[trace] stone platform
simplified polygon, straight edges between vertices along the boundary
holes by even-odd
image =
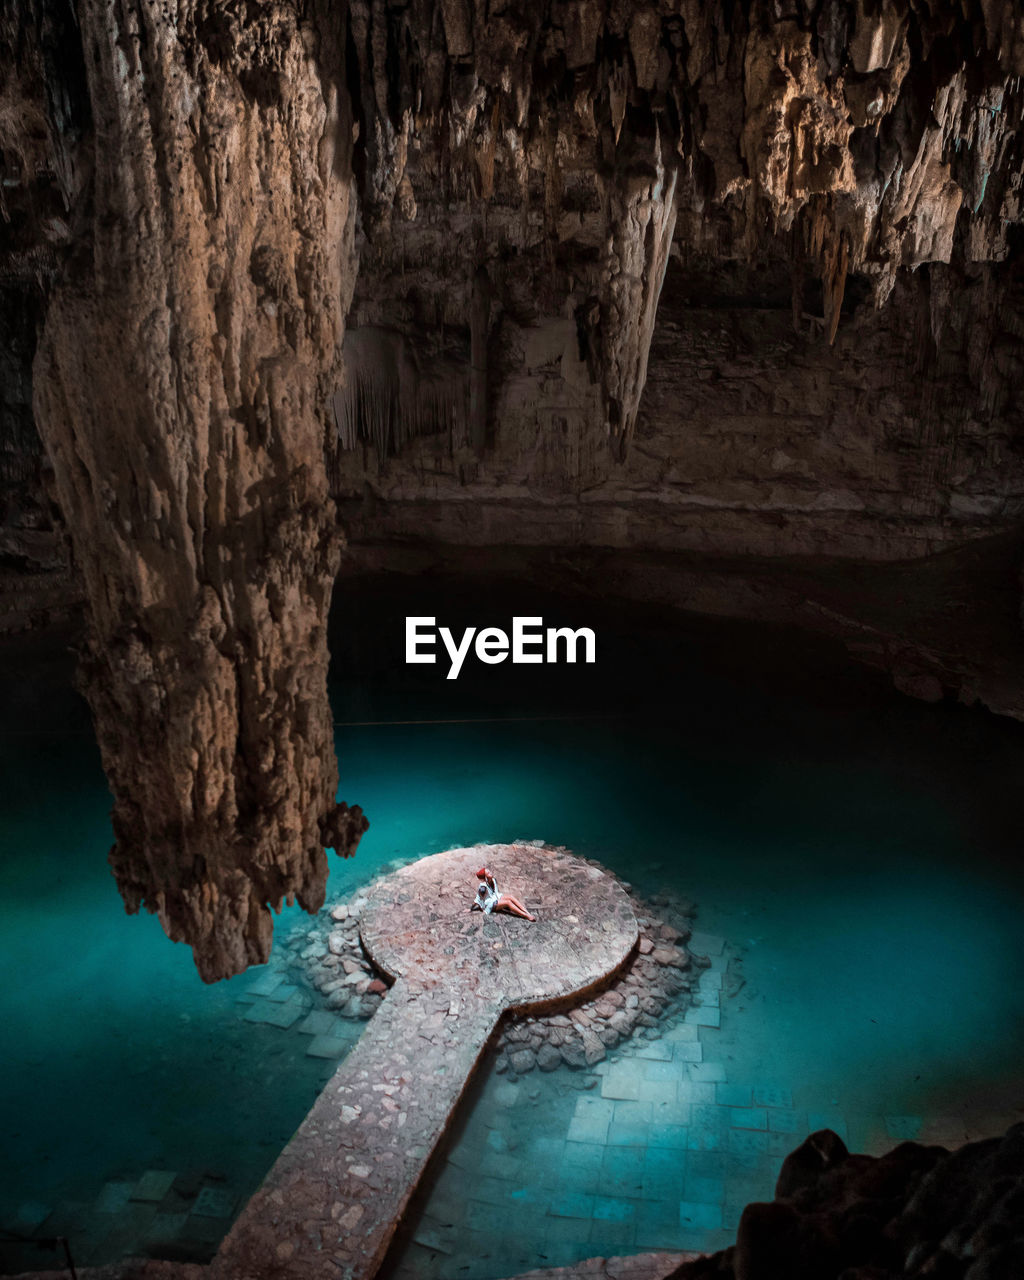
[[[611,876],[571,855],[529,845],[501,845],[448,851],[411,864],[375,885],[361,914],[360,934],[368,956],[390,978],[411,978],[499,1001],[504,1010],[538,1009],[560,1003],[603,982],[618,968],[637,942],[638,930],[630,899]],[[489,915],[469,911],[479,882],[475,873],[486,860],[500,891],[515,894],[539,919],[529,922],[500,911]]]
[[[638,926],[628,897],[615,879],[570,854],[524,845],[494,845],[449,851],[420,860],[378,883],[361,917],[361,936],[368,955],[393,985],[381,1007],[226,1238],[211,1268],[216,1280],[268,1273],[290,1278],[361,1280],[375,1275],[405,1207],[489,1040],[503,1015],[568,1006],[599,988],[627,961],[638,941]],[[518,896],[539,919],[531,922],[502,913],[470,912],[477,886],[475,871],[486,861],[501,890]]]

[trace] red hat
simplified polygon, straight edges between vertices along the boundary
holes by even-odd
[[[476,876],[481,879],[485,878],[490,874],[485,866],[476,872]]]

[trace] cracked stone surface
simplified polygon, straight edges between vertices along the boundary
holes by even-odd
[[[363,913],[360,932],[365,948],[379,969],[392,978],[419,977],[432,972],[438,982],[489,997],[499,992],[505,1010],[557,1000],[585,990],[617,968],[637,939],[637,927],[630,899],[610,875],[572,855],[526,845],[499,845],[452,851],[413,863],[377,885]],[[469,911],[477,883],[475,873],[485,856],[501,892],[514,893],[539,919],[533,924],[500,912],[488,916]]]
[[[216,1279],[259,1273],[272,1259],[277,1276],[356,1280],[376,1273],[402,1212],[503,1013],[554,1006],[586,995],[616,972],[637,945],[638,928],[628,896],[612,877],[567,853],[521,845],[452,850],[412,864],[377,884],[361,920],[362,942],[379,969],[393,981],[389,995],[223,1243],[211,1270]],[[501,891],[515,893],[540,918],[533,923],[507,915],[470,912],[476,886],[475,872],[485,856]]]

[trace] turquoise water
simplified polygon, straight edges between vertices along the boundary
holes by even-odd
[[[1024,957],[1019,928],[1024,889],[1013,804],[1024,753],[1023,727],[955,706],[925,707],[889,693],[881,681],[846,668],[834,653],[768,632],[546,602],[544,615],[607,620],[599,669],[491,669],[448,683],[441,668],[405,672],[394,649],[398,615],[437,611],[438,588],[369,585],[347,593],[359,623],[336,639],[332,692],[345,800],[361,802],[373,823],[354,860],[332,862],[331,895],[349,893],[390,859],[478,841],[542,838],[599,859],[648,894],[664,889],[698,902],[701,929],[724,937],[743,968],[744,986],[724,1007],[716,1050],[734,1077],[786,1082],[805,1111],[832,1111],[847,1118],[960,1116],[968,1126],[1009,1122],[1020,1103],[1024,1028]],[[125,916],[106,867],[109,799],[84,710],[67,685],[68,663],[40,647],[10,657],[2,722],[0,960],[4,1064],[0,1118],[6,1145],[0,1180],[3,1225],[22,1234],[81,1234],[89,1261],[139,1248],[200,1256],[215,1243],[227,1219],[182,1213],[161,1226],[174,1248],[128,1207],[96,1240],[97,1202],[151,1170],[167,1170],[240,1201],[258,1183],[333,1068],[306,1056],[302,1038],[243,1021],[237,997],[248,977],[208,988],[198,981],[188,949],[168,943],[152,916]],[[454,587],[441,599],[452,617],[508,623],[507,598]],[[566,1086],[549,1077],[523,1123],[548,1124]],[[564,1233],[563,1251],[584,1257],[602,1237]],[[408,1245],[400,1268],[429,1270],[430,1249]],[[49,1264],[8,1247],[9,1266]],[[301,912],[285,912],[278,928],[305,927]],[[504,1275],[498,1259],[473,1274]]]
[[[877,758],[861,759],[857,773],[818,760],[780,761],[723,790],[715,779],[742,769],[742,760],[697,760],[679,751],[671,725],[627,723],[585,727],[555,724],[347,731],[339,744],[356,766],[359,799],[381,816],[374,833],[389,855],[425,845],[438,848],[532,834],[599,860],[646,892],[673,888],[701,904],[700,924],[747,947],[748,980],[779,1007],[777,1025],[794,1043],[773,1046],[780,1058],[801,1057],[804,1078],[850,1076],[845,1088],[859,1097],[877,1087],[891,1105],[896,1082],[902,1106],[927,1107],[964,1074],[987,1082],[1004,1070],[1016,1074],[1024,1013],[1020,875],[980,865],[949,804],[894,779]],[[402,761],[402,810],[387,810],[395,760]]]

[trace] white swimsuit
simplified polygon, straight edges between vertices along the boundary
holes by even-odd
[[[490,914],[498,902],[500,896],[495,885],[493,891],[488,885],[486,881],[481,881],[477,894],[476,901],[476,905],[486,913]]]

